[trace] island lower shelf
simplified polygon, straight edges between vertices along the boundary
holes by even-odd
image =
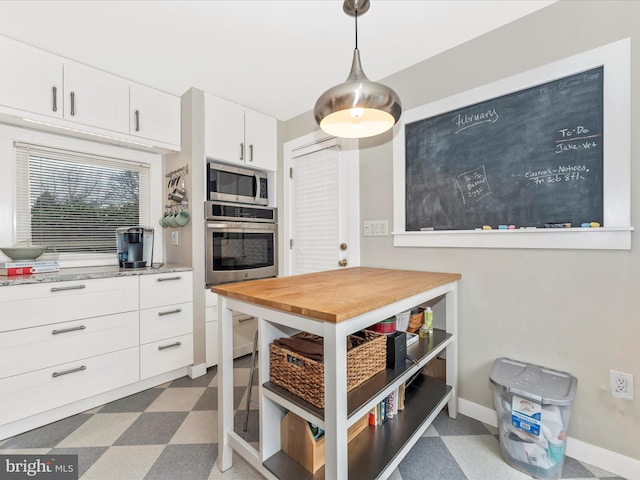
[[[404,447],[412,445],[444,407],[452,393],[452,388],[441,381],[425,375],[418,375],[414,381],[406,388],[405,409],[382,425],[376,427],[369,426],[349,443],[348,454],[349,479],[377,479]],[[283,479],[320,480],[325,479],[324,466],[313,475],[284,452],[279,451],[264,462],[264,466],[277,477]]]

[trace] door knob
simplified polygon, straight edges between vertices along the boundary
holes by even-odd
[[[346,267],[348,263],[347,259],[345,258],[339,260],[338,265],[341,267]]]

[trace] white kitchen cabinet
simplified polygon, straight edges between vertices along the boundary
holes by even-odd
[[[273,171],[277,170],[277,123],[275,119],[212,95],[205,93],[205,154],[207,158],[223,162],[248,166],[256,169]]]
[[[205,290],[205,303],[206,307],[205,318],[205,360],[207,368],[218,364],[218,296],[209,289]],[[258,321],[256,317],[238,312],[234,312],[233,317],[233,358],[237,358],[251,353],[253,349],[253,344],[255,333],[258,327]]]
[[[141,379],[148,378],[193,364],[193,293],[192,289],[193,281],[192,271],[140,276],[140,371]]]
[[[0,77],[0,105],[27,112],[32,112],[62,119],[63,111],[62,100],[63,78],[63,64],[61,60],[36,50],[7,41],[0,41],[0,65],[2,65],[2,73]]]
[[[138,356],[138,347],[134,347],[70,362],[10,377],[0,380],[0,425],[8,423],[71,403],[79,399],[86,398],[139,381]]]
[[[138,310],[138,281],[135,276],[125,277],[29,284],[0,288],[0,307],[3,313],[0,317],[0,332],[88,318]]]
[[[0,288],[0,308],[3,312],[0,322],[0,402],[4,406],[0,414],[0,425],[22,419],[66,404],[139,381],[139,350],[138,279],[133,277],[95,279],[19,285]]]
[[[120,133],[129,134],[129,82],[120,78],[95,69],[76,64],[64,63],[64,118],[71,121]]]
[[[130,89],[130,106],[129,129],[131,135],[139,138],[176,145],[181,145],[181,103],[180,98],[145,86],[131,84]]]
[[[15,330],[0,333],[0,379],[76,360],[139,346],[139,337],[138,310],[111,315],[80,319],[72,321]]]
[[[95,140],[97,135],[107,136],[112,141],[119,139],[130,146],[132,142],[171,151],[179,151],[181,142],[181,98],[127,80],[100,70],[89,67],[28,46],[12,40],[0,37],[0,64],[4,66],[0,79],[0,115],[5,122],[36,127],[37,123],[29,121],[44,122],[43,128],[49,130],[56,125],[65,129],[66,134]]]

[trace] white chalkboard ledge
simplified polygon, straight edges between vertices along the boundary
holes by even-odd
[[[393,232],[395,247],[451,247],[474,248],[515,248],[538,249],[594,249],[631,250],[631,234],[634,227],[602,227],[600,228],[551,228],[503,230],[496,229],[488,230],[450,230],[419,232]]]

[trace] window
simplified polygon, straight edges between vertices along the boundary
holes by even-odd
[[[116,253],[115,230],[119,227],[149,224],[150,215],[149,200],[149,165],[113,158],[16,142],[14,146],[16,151],[16,242],[42,245],[58,252],[60,258],[73,255],[93,256]]]

